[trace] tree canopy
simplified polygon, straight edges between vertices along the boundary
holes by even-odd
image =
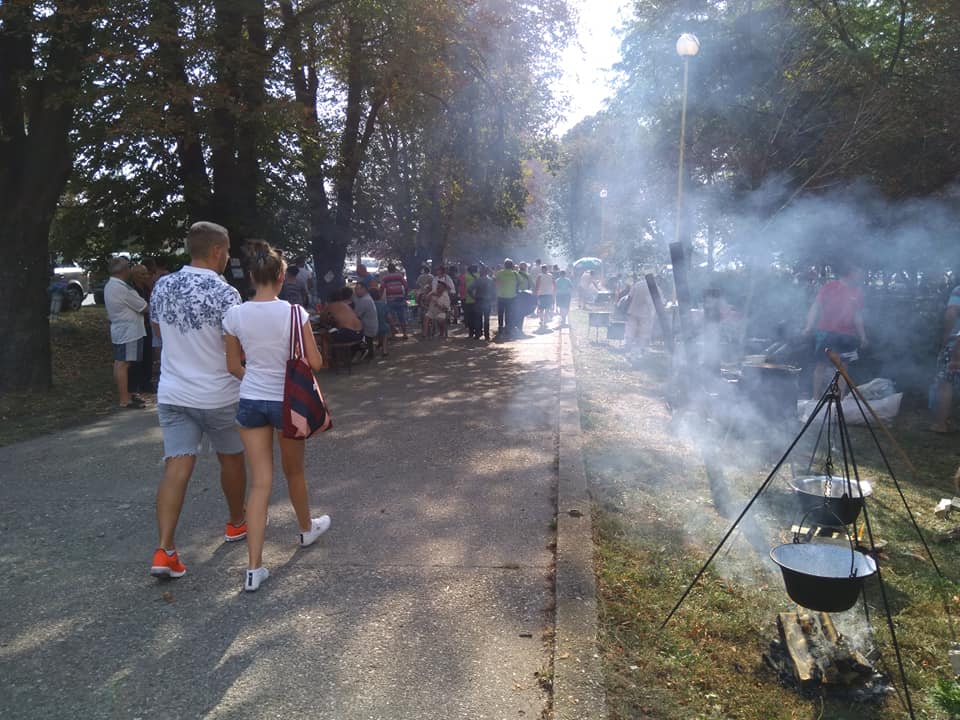
[[[825,262],[843,252],[877,269],[917,270],[920,262],[960,267],[950,223],[958,218],[952,187],[960,171],[957,116],[951,109],[960,97],[953,78],[960,69],[960,8],[945,0],[753,0],[741,2],[693,0],[682,3],[635,3],[635,17],[624,27],[620,84],[606,111],[580,124],[564,138],[561,168],[552,192],[557,205],[558,239],[575,253],[597,251],[601,236],[606,236],[609,253],[625,262],[664,261],[674,227],[682,70],[673,44],[682,32],[693,32],[703,43],[699,55],[689,61],[690,73],[685,179],[691,241],[708,265],[778,259],[787,263]]]
[[[409,262],[470,250],[461,240],[467,234],[521,224],[527,199],[524,164],[541,147],[559,109],[547,88],[574,22],[565,0],[187,0],[45,1],[11,0],[0,5],[0,213],[8,253],[18,261],[4,270],[0,330],[24,340],[0,357],[0,389],[47,386],[50,379],[45,301],[49,250],[80,260],[119,250],[147,253],[178,248],[187,226],[198,219],[214,220],[229,228],[235,254],[254,236],[313,258],[322,287],[339,283],[348,249],[374,248]]]

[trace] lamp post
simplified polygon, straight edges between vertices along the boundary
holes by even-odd
[[[683,62],[682,108],[681,117],[675,232],[675,239],[670,248],[681,333],[680,351],[677,355],[678,367],[686,363],[684,345],[689,335],[688,313],[691,301],[689,287],[687,281],[687,270],[689,259],[681,241],[681,232],[683,197],[684,157],[689,58],[693,57],[699,52],[700,44],[697,38],[689,33],[684,33],[677,40],[676,49]]]
[[[683,194],[685,135],[688,77],[689,59],[697,55],[700,48],[700,43],[696,36],[690,33],[684,33],[678,39],[676,45],[676,51],[683,61],[682,105],[679,153],[677,201],[676,208],[675,241],[680,243]]]
[[[607,188],[602,188],[599,193],[600,201],[600,241],[599,254],[605,253],[605,203],[608,193]]]

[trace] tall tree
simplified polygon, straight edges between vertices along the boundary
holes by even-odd
[[[25,0],[8,0],[0,6],[0,221],[7,261],[0,265],[0,335],[6,339],[0,350],[0,391],[47,389],[51,382],[51,372],[46,293],[48,282],[48,236],[57,205],[71,169],[72,155],[69,139],[79,98],[90,79],[90,44],[94,21],[103,16],[103,8],[93,0],[39,4]]]

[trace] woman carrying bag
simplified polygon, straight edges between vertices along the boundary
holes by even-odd
[[[302,356],[314,371],[322,367],[322,359],[312,332],[307,311],[277,298],[285,277],[285,264],[280,254],[266,243],[253,243],[249,263],[251,279],[256,292],[251,300],[229,310],[224,319],[228,371],[241,380],[237,422],[249,465],[251,478],[246,510],[248,554],[249,560],[244,582],[244,591],[256,591],[269,574],[262,561],[267,512],[273,477],[273,435],[277,429],[283,471],[287,481],[289,497],[300,529],[298,540],[302,548],[313,544],[330,526],[329,515],[311,518],[304,469],[304,440],[283,432],[286,370],[292,346],[302,346]]]

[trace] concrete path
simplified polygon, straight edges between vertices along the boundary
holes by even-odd
[[[554,600],[553,578],[556,507],[560,333],[500,345],[452,337],[445,341],[408,341],[375,367],[358,366],[351,376],[321,375],[334,417],[334,431],[308,442],[307,469],[314,511],[330,513],[333,527],[313,548],[299,549],[282,475],[275,479],[264,560],[272,575],[256,594],[239,592],[246,561],[245,543],[221,543],[225,513],[214,456],[203,454],[191,483],[177,545],[189,572],[180,580],[159,582],[147,574],[156,539],[152,500],[161,468],[160,434],[153,411],[119,413],[96,423],[0,450],[0,715],[4,718],[158,718],[501,719],[541,717],[551,700],[537,676],[548,673],[553,658]]]

